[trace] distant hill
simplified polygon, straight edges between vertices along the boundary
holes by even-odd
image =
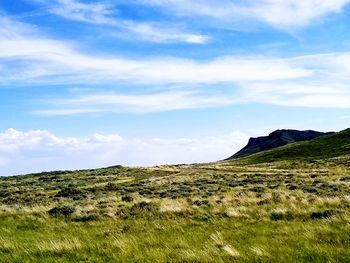
[[[276,148],[264,151],[245,157],[243,158],[250,163],[262,163],[275,161],[290,160],[288,161],[297,160],[314,160],[325,159],[343,156],[350,155],[350,129],[347,129],[340,132],[330,134],[307,141],[297,142]]]
[[[271,133],[267,136],[260,137],[254,138],[250,138],[248,144],[242,149],[228,159],[234,159],[239,158],[267,150],[272,149],[292,143],[314,139],[322,136],[331,134],[333,133],[326,133],[310,130],[303,131],[287,129],[283,129],[281,130],[277,130]]]

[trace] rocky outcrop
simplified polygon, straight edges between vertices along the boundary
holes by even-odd
[[[263,151],[275,148],[292,143],[297,142],[314,139],[315,138],[326,135],[330,134],[332,133],[326,133],[310,130],[303,131],[286,129],[278,130],[271,133],[267,136],[252,138],[250,138],[248,144],[242,149],[228,159],[234,159],[246,156]]]

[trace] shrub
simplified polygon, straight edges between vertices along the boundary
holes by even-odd
[[[129,207],[122,205],[119,206],[116,212],[116,215],[120,217],[125,219],[134,216],[140,215],[144,216],[158,212],[158,208],[159,208],[156,204],[151,202],[142,201],[140,202],[135,204],[130,207]]]
[[[164,198],[170,195],[169,194],[168,192],[160,192],[159,195],[160,198]]]
[[[264,193],[266,189],[264,186],[262,186],[256,185],[258,186],[254,186],[250,188],[250,191],[258,193]]]
[[[270,202],[270,200],[268,199],[264,199],[259,201],[258,200],[257,205],[259,205],[260,206],[269,204]]]
[[[296,190],[298,187],[295,185],[290,185],[289,188],[289,190]]]
[[[209,206],[209,201],[207,200],[197,200],[193,202],[193,205],[198,206]]]
[[[150,189],[142,189],[138,191],[139,194],[143,196],[146,195],[152,195],[153,193],[154,192]]]
[[[136,210],[147,211],[153,211],[157,210],[157,208],[155,204],[151,202],[141,201],[141,202],[134,204],[131,208],[132,211],[138,211]]]
[[[68,216],[75,212],[75,208],[73,207],[67,206],[64,206],[60,207],[55,207],[49,210],[48,213],[49,215],[54,217],[63,216]]]
[[[194,216],[193,219],[199,221],[208,221],[212,218],[211,215],[207,214],[201,214]]]
[[[74,220],[74,221],[79,222],[83,222],[96,221],[98,218],[98,216],[94,215],[85,215],[87,216],[76,217]]]
[[[112,182],[108,182],[105,187],[105,190],[109,191],[113,191],[117,190],[117,186],[113,183]]]
[[[124,195],[126,196],[122,196],[121,199],[123,202],[132,202],[133,201],[133,197],[129,195]]]
[[[339,215],[340,213],[340,211],[336,210],[334,210],[330,209],[332,210],[317,211],[312,213],[311,215],[311,219],[315,220],[318,219],[329,218],[333,216]]]
[[[60,197],[71,198],[75,200],[81,199],[86,197],[82,191],[78,189],[72,187],[68,187],[59,191],[55,196],[56,197]]]
[[[282,220],[286,220],[288,221],[293,219],[294,217],[294,215],[289,211],[275,211],[271,213],[270,218],[271,220],[276,221]]]

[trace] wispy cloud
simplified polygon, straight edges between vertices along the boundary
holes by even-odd
[[[79,115],[89,113],[118,112],[145,113],[178,110],[213,107],[217,106],[232,105],[235,101],[234,96],[209,94],[200,94],[199,92],[183,91],[176,91],[159,92],[158,93],[129,95],[110,93],[95,93],[89,94],[85,93],[68,99],[57,99],[45,101],[43,102],[49,105],[50,108],[32,112],[35,114],[52,116],[53,115]]]
[[[214,136],[198,138],[175,138],[171,139],[153,138],[146,139],[134,138],[124,138],[117,134],[97,134],[87,137],[60,137],[46,130],[19,131],[12,128],[0,133],[0,165],[1,175],[11,175],[20,173],[39,172],[46,170],[79,169],[92,168],[118,164],[135,166],[144,165],[148,166],[161,164],[198,162],[213,161],[225,158],[229,156],[245,144],[248,138],[246,134],[238,131],[227,134],[218,134]]]
[[[113,6],[109,4],[97,2],[98,3],[83,3],[78,1],[72,0],[57,0],[51,2],[49,10],[52,13],[67,19],[79,21],[88,23],[97,24],[103,25],[114,24],[115,20],[109,16],[113,14]]]
[[[9,69],[11,73],[11,66],[16,68],[17,75],[12,80],[10,76],[2,75],[1,81],[15,81],[20,82],[35,81],[45,83],[45,77],[50,77],[49,82],[54,85],[58,81],[77,82],[81,81],[85,83],[89,81],[95,82],[128,81],[136,83],[157,83],[164,84],[179,83],[183,84],[200,83],[222,83],[242,81],[275,80],[300,78],[309,76],[313,72],[285,59],[260,57],[221,57],[207,61],[200,62],[190,59],[163,57],[135,60],[110,56],[99,56],[80,52],[77,46],[72,43],[52,39],[36,35],[25,33],[25,27],[17,31],[10,20],[1,19],[4,31],[11,32],[6,35],[0,35],[0,58],[3,64],[11,60]]]
[[[254,103],[263,103],[284,106],[314,108],[329,108],[350,109],[350,91],[346,88],[338,83],[334,83],[328,82],[323,84],[324,86],[313,83],[307,84],[301,84],[290,82],[270,82],[264,83],[247,84],[241,97],[242,101]]]
[[[339,13],[350,1],[346,0],[266,0],[246,1],[224,0],[219,1],[213,0],[194,0],[190,1],[182,0],[144,0],[138,3],[141,3],[161,7],[168,11],[172,14],[176,14],[180,16],[200,16],[213,19],[224,23],[228,26],[233,25],[237,25],[237,22],[243,23],[244,21],[249,22],[255,21],[262,22],[271,26],[283,29],[287,29],[304,27],[309,25],[316,20],[333,13]]]
[[[204,44],[209,42],[211,38],[207,35],[202,34],[198,34],[186,32],[186,30],[182,30],[180,26],[172,25],[164,23],[143,23],[124,20],[120,20],[117,26],[123,29],[127,32],[129,32],[147,41],[157,42],[162,43],[172,43],[181,42],[191,44]]]
[[[89,93],[89,91],[79,94],[69,96],[71,97],[50,99],[42,101],[42,109],[36,110],[31,113],[44,116],[66,116],[90,114],[117,113],[125,113],[142,114],[158,112],[206,108],[227,106],[237,104],[256,103],[295,107],[324,108],[333,108],[346,109],[350,108],[350,91],[345,89],[343,90],[337,86],[335,88],[331,86],[323,86],[296,84],[281,81],[283,82],[251,83],[245,83],[234,92],[232,92],[233,88],[226,89],[225,95],[215,94],[215,92],[191,92],[180,90],[174,91],[131,95],[119,94],[109,92]]]
[[[61,98],[62,105],[38,110],[39,114],[66,115],[102,112],[151,112],[227,105],[231,103],[246,103],[253,102],[292,106],[346,108],[350,108],[350,92],[347,84],[350,80],[350,53],[343,52],[284,58],[260,56],[220,57],[204,61],[171,57],[141,58],[137,60],[112,56],[104,56],[80,52],[79,44],[48,38],[24,24],[16,23],[3,17],[0,38],[0,83],[4,84],[32,85],[34,83],[43,85],[66,84],[89,85],[94,84],[114,86],[132,85],[143,88],[142,92],[127,95],[116,91],[110,95],[102,90],[98,93],[81,95],[71,98]],[[224,86],[236,90],[234,97],[229,96],[215,95],[215,90]],[[164,86],[156,94],[148,88],[155,85]],[[174,85],[180,85],[182,88],[173,93],[168,90]],[[195,85],[197,93],[188,92]]]
[[[118,17],[118,10],[116,10],[115,6],[109,3],[103,3],[99,2],[95,3],[85,3],[74,0],[57,0],[49,3],[48,11],[52,14],[59,16],[66,19],[95,25],[109,27],[105,30],[121,30],[138,37],[143,40],[162,43],[181,42],[192,44],[203,44],[209,41],[210,38],[206,35],[187,32],[178,26],[173,24],[149,22],[138,22],[131,20],[122,19]]]

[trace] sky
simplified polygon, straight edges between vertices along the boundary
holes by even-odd
[[[338,131],[350,127],[350,0],[112,0],[0,0],[0,176],[55,170],[93,168],[115,165],[144,166],[215,161],[229,157],[245,145],[249,137],[266,135],[278,128],[327,131]]]

